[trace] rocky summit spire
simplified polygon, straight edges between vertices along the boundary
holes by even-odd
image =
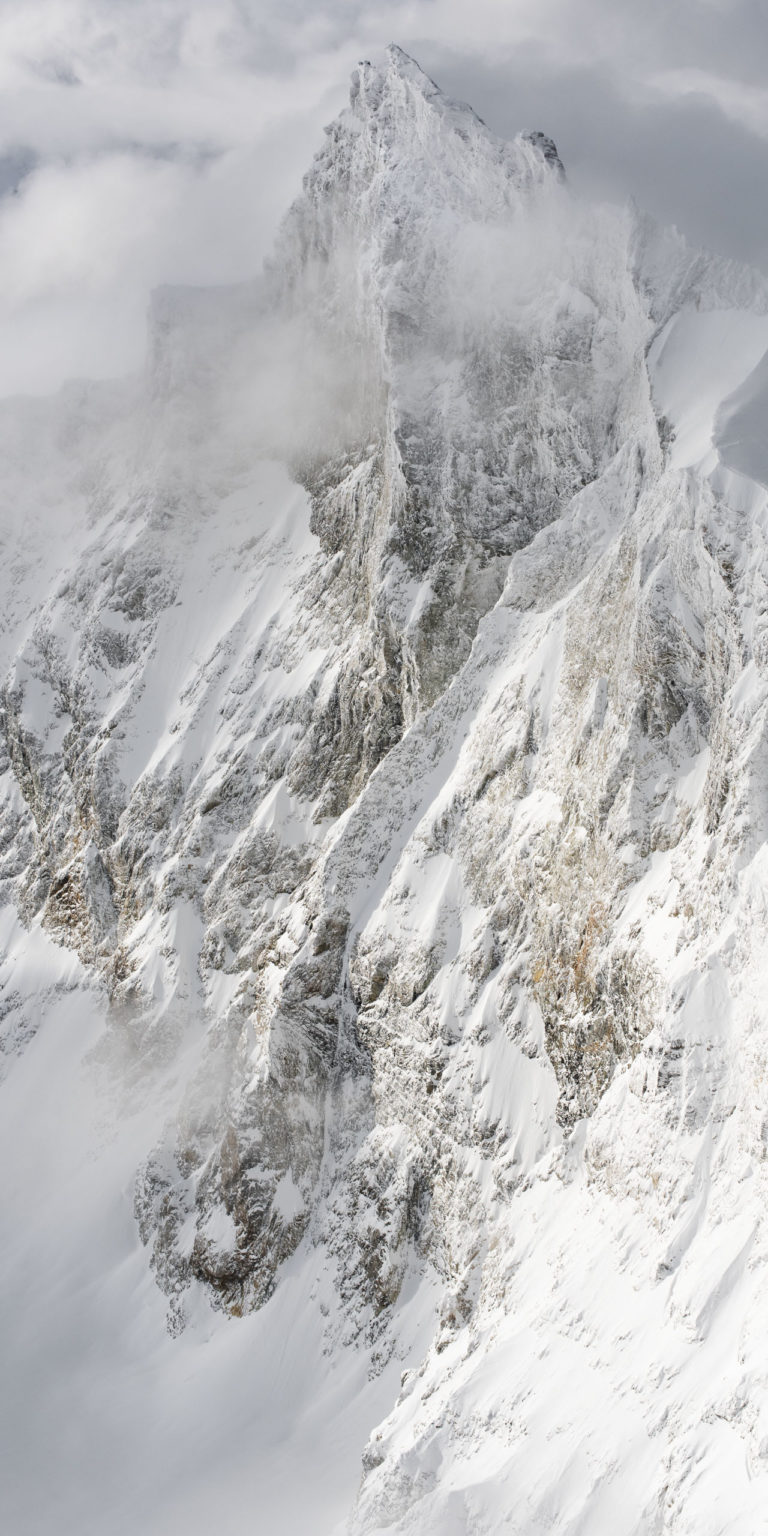
[[[405,51],[391,44],[383,68],[364,60],[352,74],[349,106],[325,129],[326,140],[304,179],[304,195],[295,203],[285,223],[276,265],[289,284],[309,257],[327,258],[335,244],[357,249],[356,276],[398,268],[398,289],[417,272],[444,267],[455,238],[467,224],[504,220],[525,212],[531,201],[549,195],[562,178],[562,167],[554,142],[539,132],[519,134],[509,142],[494,135],[470,106],[450,99]]]
[[[496,138],[470,104],[450,98],[415,60],[396,44],[390,44],[386,51],[386,62],[381,68],[364,59],[351,76],[350,108],[358,122],[375,129],[379,144],[385,143],[404,152],[408,143],[434,149],[434,135],[439,133],[447,140],[453,135],[476,147],[481,140],[505,163],[513,179],[525,181],[548,165],[562,168],[554,143],[542,133],[521,134],[511,142]],[[332,124],[327,131],[333,138],[338,124]]]
[[[511,445],[524,422],[530,433],[548,388],[533,384],[536,348],[520,337],[509,274],[519,264],[521,290],[528,285],[526,230],[530,214],[555,208],[563,200],[562,169],[554,143],[539,132],[503,141],[491,132],[470,106],[451,100],[407,53],[391,44],[382,68],[363,61],[353,75],[349,106],[331,125],[283,228],[276,267],[289,303],[308,314],[345,354],[345,371],[358,370],[354,394],[362,409],[358,441],[379,444],[388,492],[372,528],[355,518],[344,539],[367,541],[359,566],[377,586],[394,556],[414,579],[439,561],[450,585],[467,560],[504,558],[550,516],[559,496],[591,472],[587,429],[545,455],[546,475],[529,459],[519,463]],[[451,628],[450,649],[467,650],[476,616],[455,624],[444,598],[419,609],[421,620]],[[448,666],[432,629],[430,645],[415,673],[420,696],[431,695]],[[487,395],[477,400],[476,351],[483,346]],[[490,601],[496,586],[484,578],[480,607]],[[388,582],[389,602],[396,602],[397,583]],[[511,391],[503,381],[512,369],[516,383]],[[478,456],[478,432],[487,445]]]
[[[437,110],[469,116],[477,124],[484,125],[482,120],[469,103],[460,102],[448,97],[437,84],[421,67],[415,60],[396,44],[392,43],[387,47],[387,67],[386,74],[408,83],[414,92],[418,93]]]
[[[372,722],[366,749],[371,764],[420,703],[435,698],[469,650],[479,617],[496,599],[509,556],[554,517],[562,501],[593,476],[607,445],[592,411],[588,334],[597,316],[589,304],[560,312],[563,282],[594,283],[594,275],[576,274],[567,244],[557,232],[570,207],[555,143],[539,132],[501,140],[464,104],[452,101],[405,51],[391,44],[383,68],[363,61],[353,75],[349,107],[332,123],[283,227],[277,261],[281,298],[313,338],[306,353],[330,358],[324,382],[342,380],[349,409],[346,440],[324,428],[295,469],[315,496],[315,527],[329,555],[345,554],[343,575],[359,593],[381,593],[367,661],[392,691],[392,707],[379,712],[387,727],[380,739]],[[556,357],[542,370],[553,328],[559,333]],[[604,313],[614,309],[617,297],[609,274]],[[422,583],[422,596],[415,604],[412,583]]]

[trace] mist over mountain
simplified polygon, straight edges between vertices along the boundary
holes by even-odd
[[[141,375],[0,402],[0,1146],[7,1175],[0,1210],[2,1527],[17,1536],[195,1536],[232,1533],[572,1536],[755,1536],[768,1502],[768,1032],[765,1018],[768,795],[768,280],[750,268],[697,251],[638,211],[579,199],[544,122],[506,142],[392,45],[382,68],[362,62],[260,274],[229,287],[159,289]]]

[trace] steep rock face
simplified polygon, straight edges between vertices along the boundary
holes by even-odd
[[[142,1052],[171,1049],[189,1011],[214,1014],[204,1053],[179,1122],[139,1183],[138,1219],[171,1292],[197,1274],[238,1309],[268,1295],[280,1262],[306,1230],[329,1134],[324,1098],[344,1076],[360,1080],[362,1097],[342,1138],[351,1156],[371,1117],[369,1029],[359,1033],[349,903],[329,890],[318,860],[329,828],[424,709],[438,701],[467,657],[480,618],[499,598],[510,557],[608,465],[630,422],[651,453],[657,437],[641,360],[647,324],[627,267],[628,224],[608,214],[600,258],[583,225],[564,266],[561,223],[573,217],[555,151],[541,135],[498,142],[469,108],[450,101],[396,48],[383,72],[364,65],[286,223],[265,284],[189,300],[163,293],[155,305],[149,404],[134,428],[134,487],[116,505],[92,498],[93,537],[35,623],[4,690],[9,766],[26,805],[12,840],[17,900],[104,972],[115,1016]],[[311,505],[274,482],[253,457],[274,445],[290,453]],[[210,1209],[223,1207],[233,1221],[234,1251],[218,1254],[205,1235]],[[396,1213],[397,1237],[367,1269],[376,1275],[409,1250]],[[422,1209],[407,1176],[395,1208]],[[253,377],[274,386],[280,405],[268,409]],[[179,925],[197,935],[190,955],[180,955]],[[397,1293],[372,1281],[376,1307]],[[371,1189],[382,1181],[374,1148]],[[430,1184],[414,1152],[419,1188]]]
[[[199,1287],[236,1316],[267,1303],[290,1256],[320,1250],[337,1299],[323,1311],[327,1346],[368,1338],[381,1364],[396,1345],[399,1302],[426,1275],[438,1293],[433,1347],[368,1450],[356,1529],[499,1528],[498,1488],[513,1475],[538,1522],[602,1515],[588,1438],[605,1419],[586,1393],[604,1344],[589,1282],[593,1248],[613,1299],[604,1377],[630,1416],[605,1455],[630,1514],[612,1530],[687,1530],[669,1500],[687,1497],[696,1414],[720,1414],[700,1383],[684,1387],[689,1360],[674,1328],[706,1330],[761,1232],[758,1200],[734,1190],[733,1151],[762,1190],[766,1144],[759,937],[764,906],[766,498],[753,448],[768,336],[765,286],[757,276],[701,256],[627,212],[580,208],[570,197],[553,144],[538,132],[504,145],[395,48],[383,70],[360,66],[348,110],[331,126],[262,281],[225,294],[161,294],[155,302],[149,376],[136,391],[71,391],[40,409],[8,404],[1,430],[45,442],[36,483],[25,469],[29,505],[70,502],[58,548],[32,519],[13,528],[3,649],[0,876],[4,897],[78,956],[102,994],[107,1029],[96,1052],[137,1092],[148,1073],[170,1072],[175,1090],[164,1133],[137,1170],[135,1219],[178,1332]],[[658,1454],[646,1450],[658,1404],[643,1379],[642,1350],[618,1367],[634,1286],[657,1336],[666,1437]],[[553,1348],[562,1403],[539,1382],[529,1425],[525,1403],[537,1350]],[[576,1447],[563,1488],[541,1447],[555,1421]],[[759,1459],[759,1371],[742,1389],[752,1469]],[[722,1225],[722,1262],[711,1283],[685,1267]],[[7,1013],[7,1052],[30,1038],[14,999]]]
[[[330,721],[341,807],[417,712],[436,698],[468,653],[480,617],[499,597],[509,555],[556,515],[569,497],[607,462],[637,406],[637,356],[645,325],[627,276],[622,231],[610,230],[605,271],[591,240],[566,258],[559,248],[568,202],[556,150],[543,135],[522,135],[509,144],[493,137],[469,107],[452,102],[395,47],[384,71],[363,64],[354,77],[349,109],[333,124],[283,228],[274,265],[281,302],[299,314],[309,358],[319,351],[326,393],[330,374],[333,427],[322,411],[298,467],[313,497],[313,526],[325,551],[341,562],[337,578],[362,619],[361,653],[339,678],[338,719]],[[373,673],[379,680],[375,705],[361,721],[356,700]],[[348,435],[342,454],[328,458],[328,445],[344,423]],[[595,394],[602,371],[611,409]]]

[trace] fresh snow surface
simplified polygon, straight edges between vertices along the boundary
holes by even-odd
[[[0,1502],[3,1531],[20,1536],[114,1536],[236,1533],[246,1527],[293,1536],[334,1531],[355,1493],[364,1441],[397,1392],[402,1362],[372,1376],[367,1352],[344,1347],[332,1356],[323,1350],[322,1313],[332,1301],[316,1254],[289,1265],[278,1293],[264,1309],[239,1322],[214,1313],[201,1297],[194,1320],[178,1340],[168,1335],[164,1300],[149,1274],[133,1215],[133,1176],[173,1100],[175,1073],[141,1076],[126,1096],[116,1064],[98,1056],[104,1032],[102,999],[73,960],[36,928],[26,932],[3,910],[1,996],[22,995],[35,1035],[4,1085],[0,1154],[6,1174],[0,1233],[2,1393],[0,1397]],[[418,1356],[430,1307],[415,1285],[399,1322],[402,1355]]]
[[[537,134],[505,145],[394,48],[383,71],[364,64],[287,220],[266,285],[204,296],[163,292],[154,306],[147,377],[126,386],[71,386],[53,400],[0,404],[0,1158],[0,1530],[12,1536],[545,1536],[757,1536],[768,1529],[768,970],[768,467],[765,426],[768,289],[759,276],[697,255],[625,210],[580,208],[563,182],[554,147]]]
[[[768,418],[768,349],[751,373],[721,405],[717,415],[715,443],[722,461],[731,469],[768,487],[768,451],[766,447],[766,422]]]
[[[675,434],[670,461],[677,467],[711,468],[716,452],[729,449],[723,460],[731,467],[759,480],[765,477],[764,415],[761,433],[758,419],[761,385],[764,390],[765,369],[758,369],[768,350],[768,318],[732,309],[705,312],[690,309],[674,315],[650,349],[649,359],[654,395],[663,414],[674,424]],[[751,459],[748,446],[750,437],[755,442]]]

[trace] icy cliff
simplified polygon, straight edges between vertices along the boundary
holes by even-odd
[[[393,47],[383,70],[363,63],[261,277],[240,290],[156,296],[145,379],[121,386],[71,386],[50,403],[10,401],[0,407],[2,570],[0,761],[0,1137],[7,1171],[0,1266],[8,1375],[5,1491],[12,1530],[88,1533],[241,1531],[247,1515],[264,1532],[536,1533],[754,1535],[768,1502],[767,1192],[768,465],[765,442],[768,282],[698,253],[630,211],[579,205],[552,144],[539,130],[502,143]]]

